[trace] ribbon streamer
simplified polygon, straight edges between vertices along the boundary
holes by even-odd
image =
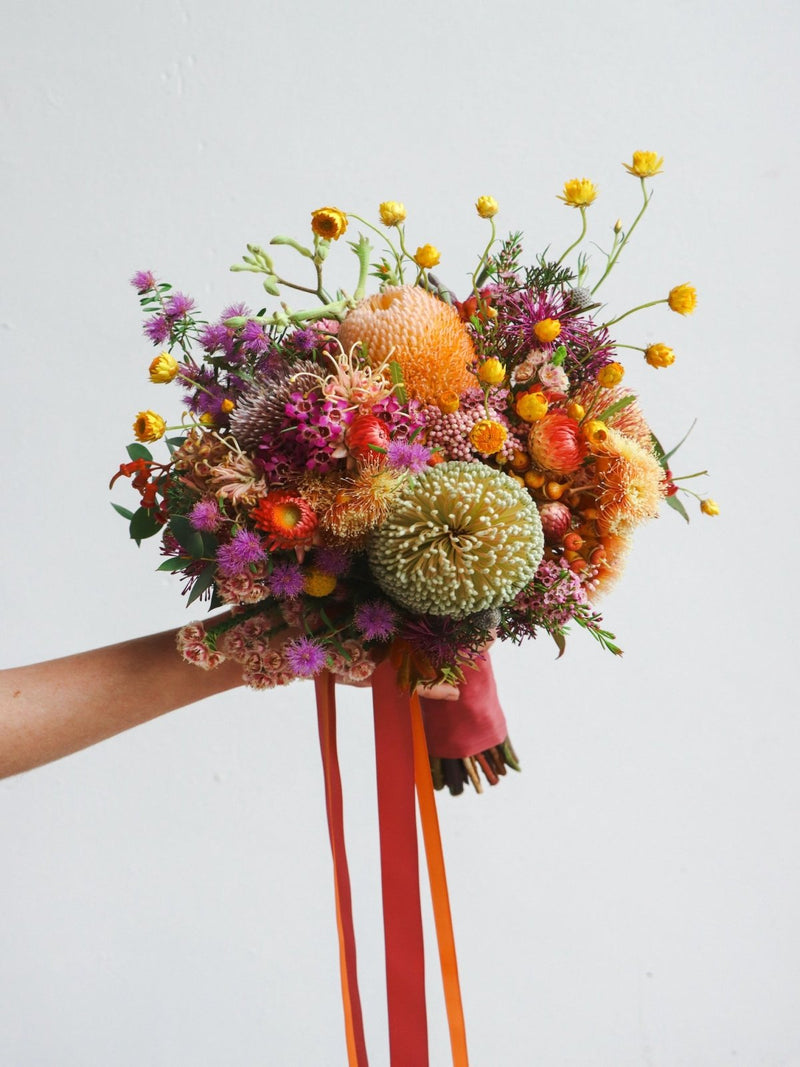
[[[349,1067],[368,1067],[357,975],[355,938],[353,925],[350,881],[345,848],[342,793],[336,739],[335,683],[332,675],[326,672],[315,680],[319,735],[325,785],[327,819],[333,862],[337,926],[339,945],[341,983],[344,1012],[346,1041]]]

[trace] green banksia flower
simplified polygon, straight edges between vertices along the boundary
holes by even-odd
[[[381,588],[398,603],[415,612],[462,618],[472,613],[507,603],[532,579],[542,558],[544,541],[538,510],[526,489],[505,474],[482,463],[450,462],[431,467],[405,486],[385,523],[373,535],[368,550],[370,567]]]

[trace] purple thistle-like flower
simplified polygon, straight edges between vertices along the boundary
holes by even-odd
[[[396,632],[397,616],[389,602],[378,600],[364,602],[356,610],[354,616],[355,625],[364,636],[366,640],[386,640]]]
[[[155,288],[156,282],[154,274],[150,271],[137,271],[130,280],[130,284],[136,289],[139,294],[143,294]]]
[[[270,591],[274,596],[292,599],[296,598],[302,593],[304,586],[304,576],[298,563],[292,561],[276,562],[267,582]]]
[[[329,546],[319,546],[314,553],[314,564],[319,570],[336,577],[341,577],[349,570],[351,562],[351,554],[339,547]]]
[[[319,673],[325,666],[327,658],[326,650],[320,642],[308,637],[302,637],[285,644],[283,651],[287,664],[297,677],[311,677]]]
[[[230,542],[219,547],[217,551],[217,563],[222,574],[229,577],[239,574],[247,570],[250,564],[264,559],[266,554],[259,537],[251,531],[241,529]]]
[[[195,301],[187,295],[180,292],[176,292],[166,301],[165,308],[165,313],[171,318],[179,318],[189,313],[195,306]]]
[[[208,324],[202,328],[198,336],[199,342],[208,354],[212,354],[219,349],[227,349],[230,339],[230,330],[220,323],[215,324]]]
[[[431,454],[431,449],[420,443],[398,440],[390,441],[387,451],[387,465],[392,468],[404,468],[415,474],[421,473],[426,467]]]
[[[309,328],[297,330],[287,338],[297,352],[304,354],[310,353],[316,350],[323,343],[324,339],[319,331]]]
[[[259,354],[265,351],[269,346],[269,340],[265,333],[263,326],[252,320],[247,322],[242,330],[240,337],[244,347],[250,354]]]
[[[198,531],[213,532],[219,528],[222,518],[216,501],[211,499],[202,499],[193,506],[188,516],[191,525]]]
[[[229,306],[224,309],[220,316],[221,322],[224,324],[228,319],[242,317],[247,317],[251,314],[251,310],[245,303],[238,303]]]
[[[170,323],[164,315],[158,314],[146,319],[142,330],[155,345],[161,345],[169,339],[171,331]]]

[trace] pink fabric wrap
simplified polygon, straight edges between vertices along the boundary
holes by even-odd
[[[456,759],[477,754],[502,743],[508,736],[506,721],[500,706],[490,658],[486,656],[477,661],[477,669],[466,669],[464,682],[460,687],[460,698],[456,701],[433,700],[422,697],[421,702],[428,749],[431,756]]]

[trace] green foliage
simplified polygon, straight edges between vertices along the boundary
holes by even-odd
[[[130,510],[122,506],[112,502],[111,505],[122,517],[129,521],[133,518],[134,513]]]
[[[148,462],[153,462],[153,457],[151,453],[143,444],[137,443],[132,443],[127,446],[127,452],[131,460],[135,460],[142,459]]]
[[[140,544],[142,540],[149,538],[160,532],[162,525],[155,518],[156,513],[154,509],[148,509],[141,507],[131,516],[129,528],[131,538]]]

